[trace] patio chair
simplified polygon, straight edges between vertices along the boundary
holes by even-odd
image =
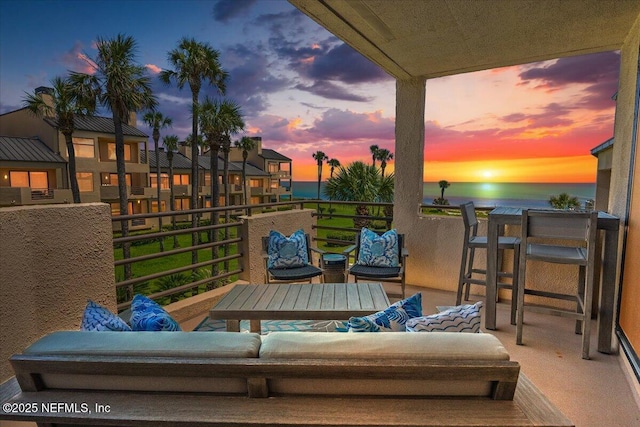
[[[460,205],[465,230],[456,301],[456,306],[461,304],[463,292],[465,301],[469,300],[470,288],[472,284],[486,286],[486,269],[474,268],[475,249],[487,249],[488,243],[486,236],[478,236],[478,222],[473,201]],[[514,259],[512,272],[498,272],[498,278],[511,278],[511,283],[498,282],[497,287],[511,289],[511,324],[516,325],[517,286],[519,263],[520,237],[498,236],[498,266],[501,265],[502,254],[505,249],[514,251]],[[484,274],[484,279],[476,277]],[[496,303],[498,300],[498,292],[496,292]]]
[[[555,308],[544,308],[537,306],[537,311],[544,311],[554,314],[576,318],[576,333],[582,333],[582,359],[589,359],[591,314],[594,283],[594,275],[597,229],[597,211],[590,212],[523,210],[522,217],[522,241],[523,249],[520,254],[520,267],[518,284],[516,343],[521,345],[525,302],[524,297],[527,294],[576,302],[576,312]],[[526,267],[529,260],[561,264],[571,264],[579,266],[577,292],[572,295],[550,291],[526,289]],[[541,239],[554,239],[550,244],[540,243]]]
[[[398,266],[381,266],[367,265],[359,262],[360,256],[362,239],[361,238],[362,232],[356,234],[355,244],[344,250],[343,254],[349,259],[350,254],[353,254],[355,260],[353,265],[349,268],[348,273],[353,276],[356,283],[360,280],[363,281],[389,282],[400,284],[401,290],[401,294],[392,294],[395,296],[400,296],[404,299],[406,295],[405,292],[405,273],[406,259],[409,255],[408,251],[404,246],[404,234],[397,234],[398,240]]]
[[[304,233],[299,230],[291,235],[292,238],[297,233],[304,234],[303,240],[306,245],[306,262],[302,261],[293,266],[276,266],[270,265],[270,253],[269,244],[272,233],[268,236],[262,238],[262,254],[264,261],[266,283],[290,283],[303,282],[307,281],[311,283],[314,277],[320,276],[320,281],[323,282],[323,275],[324,271],[322,267],[324,251],[312,247],[310,241],[310,237],[308,233]],[[273,254],[273,247],[272,250],[272,256],[284,255],[285,257],[291,254],[293,250],[293,246],[289,244],[279,247],[279,254]],[[319,259],[320,268],[313,265],[312,251],[320,255]]]

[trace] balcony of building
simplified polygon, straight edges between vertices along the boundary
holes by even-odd
[[[14,206],[40,204],[49,204],[70,203],[74,200],[70,189],[41,188],[19,187],[0,187],[0,206]]]

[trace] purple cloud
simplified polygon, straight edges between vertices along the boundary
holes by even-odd
[[[215,21],[226,23],[231,19],[247,13],[250,8],[255,4],[256,0],[218,0],[213,7],[212,14]]]
[[[306,91],[325,98],[349,101],[364,102],[370,102],[374,99],[371,97],[366,97],[354,94],[342,87],[328,81],[317,81],[311,85],[298,84],[294,87],[299,90]]]
[[[307,76],[313,79],[322,80],[335,80],[351,84],[370,82],[376,82],[390,80],[391,77],[362,55],[346,44],[343,43],[333,48],[329,49],[326,53],[316,56],[314,61],[302,64],[302,68]]]

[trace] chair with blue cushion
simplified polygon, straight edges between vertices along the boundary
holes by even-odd
[[[313,248],[310,243],[310,236],[302,230],[298,230],[288,237],[277,231],[272,230],[268,236],[262,238],[263,257],[265,264],[265,279],[266,283],[282,283],[311,282],[314,277],[320,277],[320,281],[323,282],[323,270],[322,265],[323,259],[322,254],[325,252],[317,248]],[[320,268],[313,265],[312,251],[320,254]]]
[[[404,246],[404,235],[398,233],[394,230],[390,230],[381,235],[364,227],[356,236],[355,244],[344,250],[342,254],[348,257],[353,253],[355,261],[347,273],[353,276],[356,283],[360,280],[367,281],[400,283],[401,293],[394,295],[405,299],[405,268],[408,251]]]

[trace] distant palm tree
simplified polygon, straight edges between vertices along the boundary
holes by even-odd
[[[180,40],[177,47],[168,53],[168,62],[173,66],[174,70],[163,70],[160,74],[160,79],[168,85],[173,79],[180,90],[188,83],[192,94],[192,134],[194,139],[198,141],[199,119],[199,95],[203,82],[208,82],[223,95],[226,89],[225,82],[228,74],[221,68],[219,61],[220,53],[207,43],[198,42],[194,39],[185,37]],[[198,147],[196,143],[191,147],[192,167],[192,180],[191,209],[198,209],[198,172],[199,168],[198,155]],[[198,215],[192,215],[192,227],[196,228],[198,224]],[[198,242],[198,232],[192,234],[192,245],[196,246]],[[197,263],[198,254],[195,249],[192,253],[192,263]]]
[[[323,162],[328,159],[328,158],[324,152],[320,151],[317,151],[311,155],[316,160],[318,169],[318,174],[317,195],[317,199],[320,200],[320,194],[322,174],[322,170]],[[320,213],[320,208],[318,202],[318,213]]]
[[[561,193],[555,196],[550,196],[549,203],[553,208],[558,209],[571,210],[575,209],[580,208],[581,204],[578,198],[574,196],[571,196],[567,193]]]
[[[152,92],[150,78],[146,72],[146,67],[135,63],[137,44],[132,37],[119,34],[113,40],[98,38],[96,44],[98,53],[96,57],[88,63],[94,68],[94,74],[72,73],[71,80],[83,98],[94,97],[104,106],[111,110],[114,124],[116,160],[119,193],[120,215],[128,215],[128,200],[125,165],[123,123],[129,124],[131,113],[147,109],[152,110],[157,106],[157,101]],[[122,237],[128,236],[128,221],[121,221]],[[123,246],[123,255],[125,259],[130,257],[130,245],[126,243]],[[131,275],[131,264],[125,264],[125,279],[129,279]],[[134,292],[131,286],[129,293]]]
[[[245,136],[238,141],[235,141],[235,146],[240,150],[242,150],[242,156],[243,160],[242,167],[243,196],[243,204],[246,205],[248,204],[248,194],[247,190],[246,169],[246,165],[248,157],[249,152],[253,150],[256,146],[256,141],[252,138]]]
[[[167,159],[169,163],[169,175],[170,197],[169,209],[174,212],[175,202],[174,186],[173,177],[174,173],[173,168],[173,162],[174,154],[178,148],[178,136],[174,135],[168,135],[163,138],[163,143],[167,152]],[[173,247],[175,248],[179,247],[177,235],[172,236],[174,240]],[[175,230],[176,228],[176,224],[175,215],[172,215],[172,229]]]
[[[387,165],[387,161],[393,159],[393,153],[392,153],[387,149],[378,149],[376,155],[377,161],[378,159],[381,163],[380,168],[381,166],[381,172],[382,176],[384,176],[386,167]]]
[[[152,135],[154,143],[156,166],[156,176],[157,196],[158,212],[162,212],[161,205],[161,175],[159,151],[159,147],[160,129],[168,127],[172,125],[172,119],[164,116],[161,112],[153,111],[149,111],[143,117],[143,121],[153,130]],[[163,228],[161,215],[158,218],[158,226],[160,232]],[[160,251],[164,252],[164,239],[160,237]]]
[[[334,169],[340,166],[340,163],[338,159],[332,158],[327,161],[327,163],[330,167],[330,177],[333,177],[334,173]]]
[[[434,199],[434,204],[439,205],[447,205],[449,204],[448,200],[444,198],[444,194],[446,187],[447,189],[450,185],[449,181],[444,180],[439,180],[438,184],[441,190],[441,193],[440,198]]]
[[[72,82],[67,78],[55,77],[51,82],[53,90],[49,93],[52,98],[52,105],[48,105],[41,94],[26,94],[23,100],[24,107],[38,117],[51,117],[55,118],[58,130],[62,133],[65,138],[68,156],[68,165],[70,186],[72,193],[73,203],[81,203],[79,187],[77,179],[75,153],[72,136],[75,130],[74,119],[75,115],[92,115],[95,110],[96,99],[83,99],[74,90]]]
[[[340,166],[337,175],[328,180],[325,187],[325,193],[330,199],[344,201],[367,202],[393,202],[394,180],[393,173],[383,178],[379,170],[372,165],[368,165],[360,161],[356,161],[346,167]],[[356,218],[354,218],[354,228],[360,228],[370,226],[369,211],[368,207],[364,202],[356,205]]]
[[[377,145],[371,145],[369,148],[372,155],[372,164],[375,168],[377,158],[377,154],[379,149],[379,146]]]

